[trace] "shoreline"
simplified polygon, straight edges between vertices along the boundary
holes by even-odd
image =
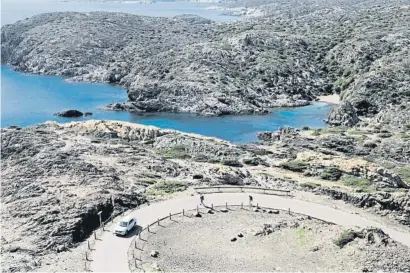
[[[317,97],[319,98],[318,102],[323,102],[336,105],[340,104],[340,98],[338,94],[334,94],[330,95],[322,96]]]

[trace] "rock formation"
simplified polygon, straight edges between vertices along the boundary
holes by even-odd
[[[64,111],[55,113],[54,115],[57,116],[61,117],[65,117],[70,118],[79,117],[83,116],[83,113],[81,111],[75,110],[66,110]]]
[[[351,104],[350,102],[342,102],[342,103],[332,110],[327,119],[325,122],[331,126],[337,126],[352,127],[358,123],[359,122],[359,118],[358,118],[355,110]]]

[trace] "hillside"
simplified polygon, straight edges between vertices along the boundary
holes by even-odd
[[[391,1],[385,4],[378,1],[349,1],[337,2],[307,0],[298,5],[290,1],[276,1],[274,12],[269,12],[263,16],[231,23],[215,23],[199,17],[186,15],[173,18],[154,18],[118,13],[54,13],[40,15],[2,28],[2,62],[13,66],[20,71],[44,74],[54,74],[80,81],[109,82],[123,86],[128,90],[129,101],[124,104],[112,104],[107,109],[146,112],[163,111],[178,112],[190,112],[207,115],[216,115],[250,113],[265,113],[274,106],[299,106],[307,104],[319,95],[334,93],[340,93],[342,100],[351,102],[360,116],[377,116],[377,120],[401,128],[409,122],[409,67],[408,63],[410,26],[402,22],[410,22],[409,7],[402,1]]]

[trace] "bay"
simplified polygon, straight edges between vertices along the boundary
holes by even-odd
[[[42,123],[46,121],[68,122],[92,119],[105,120],[117,120],[152,125],[162,128],[167,128],[221,138],[236,143],[243,143],[257,140],[257,132],[269,130],[275,130],[282,126],[322,128],[327,126],[323,120],[334,106],[324,103],[314,103],[308,106],[295,108],[277,108],[271,114],[263,115],[249,115],[214,117],[206,117],[188,114],[157,113],[139,114],[124,112],[103,111],[97,108],[115,102],[127,101],[126,90],[119,87],[106,84],[68,82],[61,77],[26,74],[14,71],[9,66],[1,65],[1,127],[7,127],[11,125],[26,126]],[[88,111],[93,113],[92,116],[72,119],[57,117],[52,114],[67,109],[77,109],[84,112]]]

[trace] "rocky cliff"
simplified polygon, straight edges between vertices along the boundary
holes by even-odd
[[[107,82],[123,85],[128,91],[129,101],[124,104],[114,104],[106,107],[113,110],[190,112],[208,115],[217,115],[247,113],[265,113],[275,106],[303,106],[321,94],[340,93],[342,100],[350,101],[360,116],[374,116],[391,106],[397,111],[408,112],[409,108],[407,61],[409,37],[409,28],[402,24],[410,19],[407,5],[399,1],[389,1],[385,3],[378,1],[318,1],[304,0],[296,4],[291,1],[275,1],[275,12],[269,12],[264,16],[232,23],[217,23],[195,16],[180,16],[173,18],[153,18],[117,13],[56,13],[39,15],[2,28],[2,62],[13,66],[18,70],[35,73],[61,75],[73,80]],[[394,118],[395,127],[408,123],[408,116],[401,115],[397,116],[390,111],[384,119],[387,123]]]

